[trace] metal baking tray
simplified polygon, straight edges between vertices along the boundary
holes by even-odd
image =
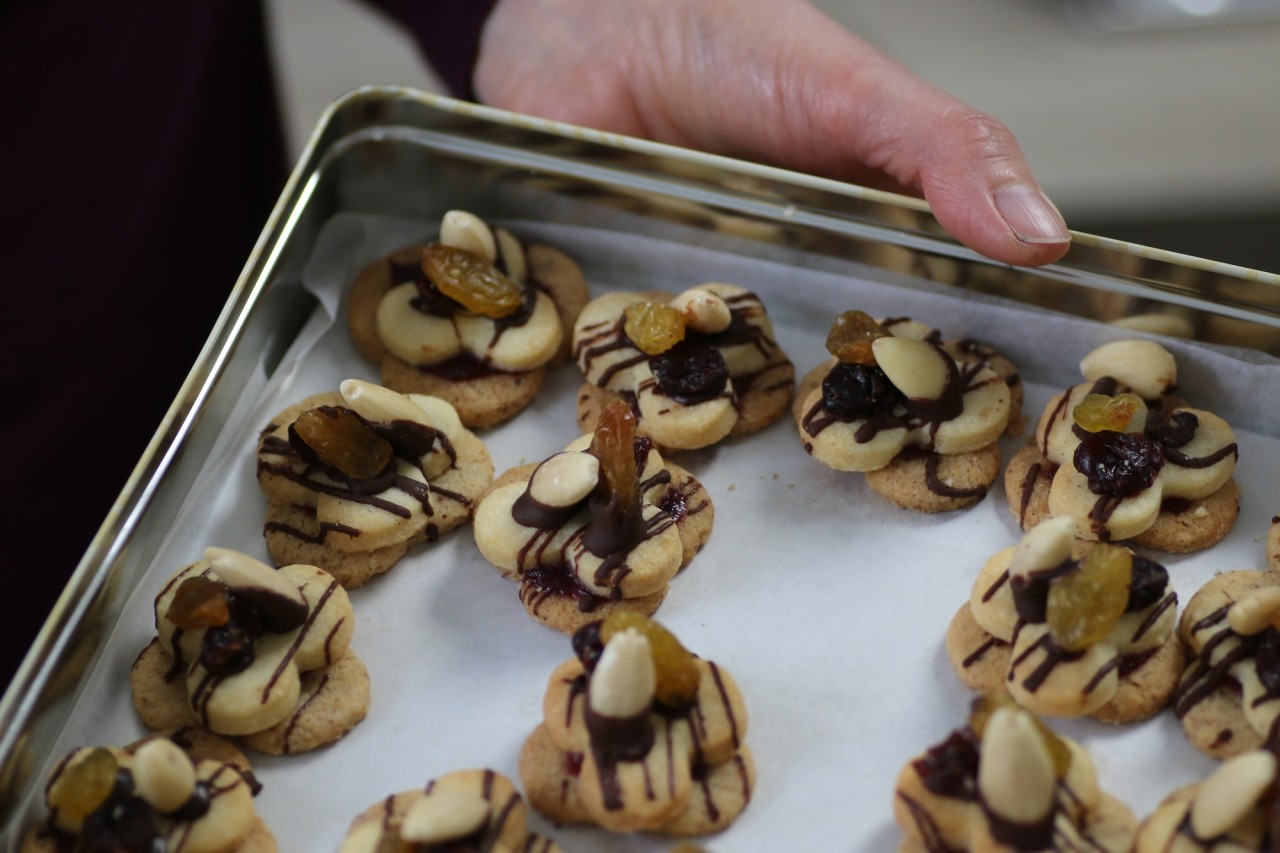
[[[920,201],[790,172],[521,116],[402,88],[374,87],[357,90],[332,105],[311,137],[198,360],[0,702],[0,814],[6,826],[0,840],[13,845],[19,832],[14,810],[44,784],[38,775],[92,669],[101,666],[106,638],[170,528],[180,505],[237,405],[244,387],[272,370],[316,305],[299,282],[324,223],[338,213],[377,214],[429,222],[457,206],[494,218],[536,219],[551,224],[610,222],[637,235],[767,254],[780,248],[803,251],[814,263],[856,261],[873,276],[956,292],[973,291],[1070,315],[1109,322],[1142,315],[1153,328],[1175,328],[1202,341],[1280,355],[1280,276],[1077,233],[1064,261],[1039,269],[1014,268],[985,259],[946,236]],[[792,354],[803,371],[812,354]],[[351,803],[352,816],[367,804]]]

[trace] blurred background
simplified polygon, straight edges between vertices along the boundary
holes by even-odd
[[[1074,229],[1280,273],[1280,0],[880,0],[816,0],[820,8],[933,83],[1005,122],[1017,136],[1040,180]],[[357,0],[268,0],[269,19],[276,50],[291,158],[296,156],[328,102],[362,84],[401,84],[438,91],[437,81],[403,31]]]

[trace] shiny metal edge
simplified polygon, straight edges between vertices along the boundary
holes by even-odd
[[[365,87],[343,96],[325,111],[298,160],[193,368],[0,701],[0,817],[9,833],[12,807],[32,790],[32,757],[41,760],[65,720],[77,677],[92,664],[93,636],[113,626],[124,587],[148,564],[146,553],[130,553],[142,517],[156,517],[161,494],[183,495],[198,469],[198,459],[179,464],[220,428],[209,406],[219,383],[234,385],[258,365],[251,347],[242,346],[245,329],[283,265],[299,270],[310,244],[291,245],[291,238],[325,180],[349,152],[370,141],[412,144],[477,162],[602,186],[602,193],[635,193],[687,203],[691,208],[781,223],[799,232],[823,232],[863,242],[896,247],[914,257],[911,272],[954,284],[956,265],[975,270],[984,290],[994,278],[1008,278],[1028,303],[1037,282],[1100,289],[1164,304],[1180,305],[1280,329],[1280,276],[1073,231],[1073,247],[1063,262],[1037,269],[1008,267],[976,254],[943,232],[921,200],[723,157],[516,114],[401,87]],[[280,314],[296,313],[301,308],[287,301]]]

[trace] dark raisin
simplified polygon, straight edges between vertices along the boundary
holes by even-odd
[[[137,796],[119,796],[114,798],[86,819],[80,833],[77,850],[86,853],[145,853],[168,849],[157,830],[154,812],[146,802]]]
[[[203,639],[198,661],[209,672],[216,675],[231,675],[245,670],[254,661],[254,643],[263,630],[260,618],[253,610],[232,596],[231,603],[231,617],[225,625],[207,629]]]
[[[722,394],[729,379],[728,367],[721,353],[715,348],[689,340],[684,340],[659,355],[650,358],[650,365],[661,391],[681,404],[691,405],[713,399]]]
[[[1089,490],[1094,494],[1122,498],[1137,494],[1153,484],[1163,465],[1164,459],[1158,444],[1142,433],[1127,433],[1104,430],[1086,435],[1076,449],[1073,460],[1077,470],[1087,478]]]
[[[840,418],[862,418],[889,411],[902,400],[902,395],[878,366],[852,363],[837,363],[827,374],[822,383],[823,407],[828,414]]]
[[[1190,412],[1179,412],[1156,418],[1147,424],[1146,433],[1152,438],[1163,446],[1169,448],[1180,448],[1189,443],[1194,437],[1199,424],[1197,416]]]
[[[594,671],[595,666],[603,652],[604,644],[600,635],[602,621],[594,621],[580,628],[572,635],[571,642],[574,653],[589,673]]]
[[[1262,634],[1255,653],[1256,668],[1259,678],[1266,690],[1266,696],[1272,697],[1280,694],[1280,634],[1275,627],[1269,627]]]
[[[954,732],[945,740],[929,749],[922,758],[915,761],[913,766],[927,789],[938,796],[967,800],[976,799],[976,785],[980,750],[971,729],[965,728]]]
[[[1168,576],[1167,570],[1161,565],[1142,556],[1134,555],[1132,559],[1132,568],[1128,603],[1125,612],[1137,612],[1152,606],[1164,597],[1167,588]]]

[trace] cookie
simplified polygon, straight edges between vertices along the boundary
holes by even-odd
[[[519,599],[535,620],[566,633],[621,609],[651,615],[663,601],[672,578],[691,561],[710,536],[715,513],[708,492],[689,472],[664,460],[649,437],[637,435],[635,418],[624,403],[609,408],[594,433],[584,436],[541,463],[505,472],[479,503],[474,520],[475,541],[483,556],[506,576],[519,583]]]
[[[595,824],[616,832],[650,831],[679,836],[708,834],[728,827],[748,805],[755,783],[755,765],[744,741],[748,714],[735,681],[715,663],[690,656],[669,633],[645,617],[617,617],[579,629],[572,642],[578,656],[553,671],[543,703],[544,720],[525,741],[518,763],[521,779],[532,806],[558,824]]]
[[[667,452],[710,446],[728,437],[752,434],[779,420],[786,411],[794,389],[794,367],[775,340],[772,326],[761,300],[749,290],[733,284],[706,283],[674,296],[664,292],[615,292],[593,299],[583,310],[574,327],[573,354],[587,381],[578,397],[577,418],[580,430],[589,430],[605,407],[620,400],[631,406],[643,431]]]
[[[527,826],[528,808],[508,778],[488,768],[453,772],[427,782],[423,788],[394,794],[371,806],[354,819],[339,849],[339,853],[377,853],[384,850],[422,849],[526,851],[530,853],[561,853],[560,846],[550,839],[531,832]]]
[[[347,588],[355,588],[394,566],[412,544],[436,540],[441,534],[468,522],[476,500],[492,482],[493,464],[484,442],[463,426],[453,406],[441,399],[414,394],[404,395],[361,380],[345,380],[337,393],[315,395],[279,413],[259,436],[257,482],[268,499],[264,536],[269,554],[277,564],[301,563],[323,567]]]
[[[1144,547],[1180,554],[1205,549],[1227,536],[1239,512],[1239,492],[1232,478],[1238,453],[1233,431],[1223,419],[1209,412],[1183,405],[1170,394],[1176,382],[1176,365],[1170,352],[1150,341],[1118,341],[1095,349],[1081,361],[1081,372],[1088,381],[1055,395],[1039,418],[1032,445],[1017,452],[1004,477],[1010,510],[1025,530],[1049,515],[1075,518],[1078,537],[1102,541],[1129,540]]]
[[[1088,753],[1075,742],[1044,727],[1030,712],[1002,701],[977,700],[970,722],[906,764],[898,775],[894,798],[894,816],[905,837],[898,849],[903,853],[931,851],[1052,850],[1088,850],[1125,853],[1131,849],[1137,822],[1129,808],[1099,788],[1096,771]]]
[[[1277,721],[1280,717],[1280,699],[1268,686],[1280,676],[1275,649],[1280,648],[1280,634],[1273,622],[1280,617],[1280,575],[1274,572],[1241,570],[1218,574],[1197,591],[1187,604],[1179,624],[1179,634],[1189,653],[1187,665],[1174,697],[1173,708],[1193,746],[1219,760],[1259,748],[1275,735]]]
[[[175,574],[156,597],[155,612],[158,636],[139,656],[131,670],[131,690],[135,708],[143,724],[158,731],[192,724],[226,736],[241,736],[246,747],[270,754],[289,754],[312,750],[336,741],[365,717],[371,690],[366,669],[349,649],[355,620],[345,590],[328,574],[314,566],[290,565],[276,571],[239,552],[210,548],[204,558]]]
[[[859,311],[843,313],[834,324],[827,346],[836,357],[814,368],[801,380],[792,411],[805,451],[837,471],[865,473],[869,487],[899,507],[929,513],[957,510],[980,501],[1000,475],[999,437],[1019,418],[1023,390],[1016,368],[995,350],[971,341],[943,341],[939,332],[904,317],[878,322]]]
[[[576,262],[549,246],[525,245],[505,229],[491,227],[473,214],[453,210],[443,216],[439,242],[402,248],[362,269],[353,283],[347,306],[349,334],[362,357],[379,368],[382,384],[399,392],[434,396],[449,401],[467,427],[486,428],[511,418],[537,397],[549,367],[568,358],[571,326],[588,298],[587,285]]]
[[[1081,556],[1074,556],[1074,521],[1054,518],[1032,529],[1017,546],[1001,550],[986,563],[973,586],[970,600],[960,608],[947,630],[946,648],[953,667],[968,688],[982,692],[1007,691],[1016,702],[1037,714],[1060,717],[1091,716],[1106,722],[1126,723],[1150,718],[1168,705],[1183,670],[1185,656],[1175,631],[1177,598],[1163,566],[1112,545],[1096,545]]]
[[[1162,853],[1173,850],[1189,851],[1227,850],[1258,853],[1275,849],[1278,838],[1274,817],[1277,759],[1273,750],[1265,749],[1241,754],[1222,763],[1203,782],[1179,788],[1165,798],[1139,828],[1134,849],[1135,853]]]
[[[256,812],[252,799],[259,787],[243,754],[227,741],[205,733],[183,731],[148,737],[124,748],[92,747],[74,749],[57,765],[45,789],[49,817],[26,834],[20,848],[23,853],[47,853],[75,849],[181,850],[192,853],[272,853],[277,849],[274,837]]]
[[[1277,515],[1272,518],[1267,538],[1267,558],[1268,564],[1273,571],[1280,572],[1280,515]]]

